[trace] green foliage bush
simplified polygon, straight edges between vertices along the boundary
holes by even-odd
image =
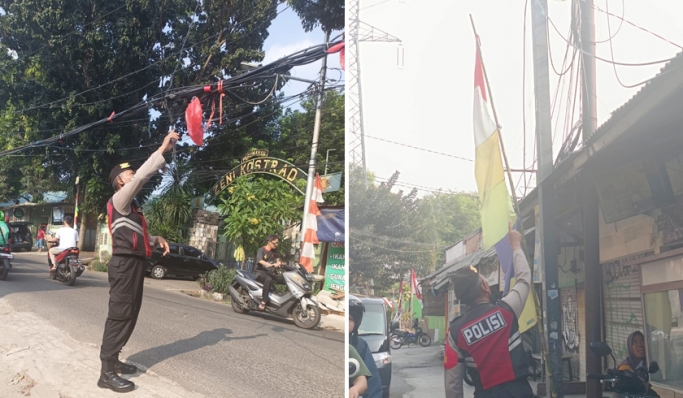
[[[99,260],[96,260],[91,263],[91,267],[93,271],[100,272],[108,272],[107,262],[103,262]]]
[[[201,289],[211,293],[217,292],[225,295],[229,295],[229,287],[236,274],[236,270],[231,268],[224,267],[220,267],[217,269],[209,272],[201,276],[198,280]]]

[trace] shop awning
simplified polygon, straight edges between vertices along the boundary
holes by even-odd
[[[481,250],[460,259],[447,263],[441,268],[435,272],[423,278],[420,283],[424,287],[435,290],[436,291],[448,285],[451,277],[455,272],[464,267],[469,266],[477,267],[480,263],[494,259],[496,256],[495,248],[491,248],[485,251]]]

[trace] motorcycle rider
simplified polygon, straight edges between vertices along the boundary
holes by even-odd
[[[58,230],[53,237],[48,237],[45,239],[49,242],[55,242],[59,241],[59,246],[51,248],[48,250],[52,264],[51,272],[57,269],[57,265],[56,256],[65,250],[72,247],[76,247],[78,240],[78,232],[73,227],[73,223],[74,221],[72,216],[65,216],[63,223],[63,227]]]
[[[279,237],[276,235],[269,235],[267,238],[267,244],[258,250],[256,259],[257,263],[256,269],[257,273],[256,279],[263,284],[262,301],[259,306],[259,310],[263,311],[270,301],[269,295],[272,283],[286,284],[283,275],[275,273],[275,268],[280,268],[282,264],[279,257],[277,250],[279,243]]]
[[[621,371],[626,371],[630,370],[637,374],[642,380],[649,381],[648,367],[646,361],[645,341],[643,333],[639,331],[635,331],[628,336],[627,340],[627,344],[629,356],[622,362],[618,368]]]
[[[383,394],[383,388],[381,379],[370,348],[365,340],[358,336],[359,330],[365,310],[364,304],[355,296],[349,294],[349,326],[350,336],[349,340],[350,344],[359,354],[372,375],[367,382],[368,386],[366,391],[363,395],[364,398],[382,398]]]
[[[480,276],[474,267],[466,267],[459,270],[453,275],[455,296],[463,303],[468,306],[468,310],[450,324],[448,336],[448,345],[457,353],[458,365],[445,371],[446,397],[451,398],[463,398],[462,382],[466,365],[475,385],[475,398],[530,398],[535,397],[527,379],[529,374],[528,363],[518,326],[518,318],[523,309],[530,291],[530,269],[524,253],[521,249],[521,234],[513,229],[510,224],[508,237],[513,253],[513,262],[516,284],[504,298],[495,304],[491,302],[489,285],[486,279]]]

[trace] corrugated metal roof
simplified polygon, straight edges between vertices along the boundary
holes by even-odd
[[[582,147],[576,151],[566,154],[556,162],[552,172],[543,179],[537,182],[537,186],[547,180],[558,177],[560,173],[562,173],[565,168],[570,166],[575,158],[604,134],[612,128],[638,104],[642,98],[646,96],[656,88],[655,82],[659,80],[661,76],[680,69],[683,65],[683,51],[677,54],[667,63],[661,68],[659,73],[657,74],[646,83],[626,102],[612,112],[610,118],[600,126],[581,143]]]
[[[20,202],[16,205],[14,201],[4,202],[6,203],[0,203],[0,208],[7,208],[21,206],[34,206],[40,204],[63,203],[68,197],[67,192],[61,191],[57,192],[45,192],[43,195],[43,201],[40,203],[35,203],[30,201],[24,196],[19,197],[16,201]],[[26,195],[29,199],[33,199],[32,195],[28,194]]]
[[[494,247],[487,250],[480,250],[465,257],[458,260],[452,261],[446,264],[440,269],[433,273],[423,278],[420,282],[420,284],[424,284],[428,286],[432,286],[437,290],[442,287],[450,281],[450,277],[458,270],[467,266],[476,266],[483,260],[493,258],[497,255]]]
[[[667,63],[661,68],[659,73],[657,74],[640,88],[630,99],[621,106],[613,111],[610,118],[593,132],[585,141],[586,144],[591,144],[598,138],[608,130],[620,119],[624,116],[637,104],[640,97],[644,97],[649,91],[653,90],[655,86],[653,83],[659,79],[663,75],[679,69],[679,68],[683,67],[683,51],[677,54]]]

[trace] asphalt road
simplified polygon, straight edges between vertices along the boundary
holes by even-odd
[[[180,280],[155,280],[146,277],[143,305],[136,328],[122,356],[149,369],[189,390],[211,397],[249,396],[258,397],[274,396],[289,397],[344,397],[344,333],[322,329],[304,330],[296,327],[291,320],[283,320],[268,316],[235,314],[229,306],[190,297],[180,293],[181,289],[198,289],[196,282]],[[47,320],[55,326],[81,341],[99,347],[106,317],[109,287],[106,273],[86,272],[78,278],[73,288],[49,279],[45,253],[16,253],[8,279],[0,285],[0,297],[4,297],[16,311],[29,311]]]

